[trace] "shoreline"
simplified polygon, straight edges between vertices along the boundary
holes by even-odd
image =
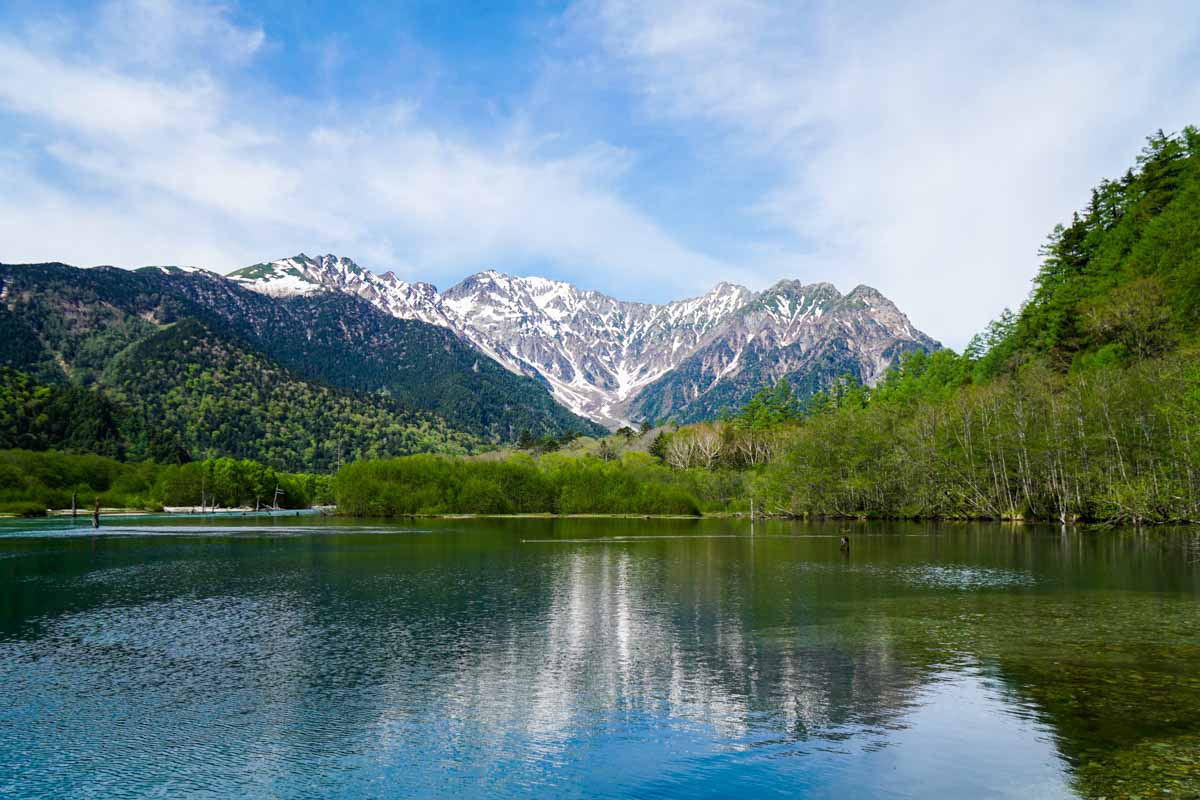
[[[258,518],[317,515],[351,520],[360,519],[431,520],[504,519],[553,519],[697,520],[718,520],[864,523],[881,522],[933,522],[953,524],[992,523],[1012,526],[1041,525],[1059,525],[1064,527],[1115,528],[1150,528],[1195,526],[1200,523],[1184,520],[1157,522],[1135,522],[1076,519],[1069,520],[1003,517],[935,516],[894,516],[801,515],[757,514],[751,520],[748,511],[723,511],[705,512],[697,515],[675,514],[601,513],[564,514],[551,512],[537,512],[505,514],[444,513],[385,515],[358,515],[338,512],[336,506],[327,505],[298,509],[268,509],[256,510],[250,507],[217,508],[200,511],[198,507],[166,507],[159,509],[101,508],[101,518],[120,518],[157,515],[178,518],[198,518],[240,516]],[[72,517],[72,509],[46,509],[42,515],[26,515],[18,513],[0,513],[0,519],[36,519]],[[92,510],[78,509],[75,516],[80,519],[91,518]]]
[[[256,510],[252,507],[210,508],[202,512],[198,507],[166,507],[159,509],[145,509],[122,507],[101,507],[100,512],[101,518],[145,516],[152,515],[178,517],[199,517],[226,516],[236,514],[261,517],[318,514],[330,516],[336,515],[335,506],[316,506],[298,509],[268,509]],[[82,519],[92,517],[93,510],[80,508],[74,513],[70,508],[62,509],[46,508],[43,514],[33,516],[16,513],[0,513],[0,519],[27,519],[75,517]]]

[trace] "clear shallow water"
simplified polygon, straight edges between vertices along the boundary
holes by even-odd
[[[734,521],[538,520],[351,524],[318,518],[156,519],[110,520],[99,537],[61,520],[0,523],[0,797],[728,797],[962,797],[1195,796],[1200,790],[1200,565],[1193,532],[1091,533],[995,526],[758,524]],[[843,531],[855,542],[848,558],[837,550]]]

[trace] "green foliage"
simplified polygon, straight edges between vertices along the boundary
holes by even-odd
[[[949,399],[959,388],[972,381],[972,365],[970,359],[959,356],[950,350],[941,350],[929,354],[919,351],[906,354],[895,368],[889,371],[876,387],[869,392],[866,402],[882,403],[904,407],[920,401]]]
[[[671,435],[665,431],[660,431],[653,440],[649,448],[649,454],[660,461],[665,461],[667,454],[667,446]]]
[[[0,448],[20,447],[39,450],[53,447],[74,452],[89,452],[118,457],[125,456],[126,444],[122,430],[128,422],[128,412],[97,391],[69,385],[42,386],[31,380],[29,376],[0,365]]]
[[[727,503],[730,498],[716,494],[729,488],[706,475],[672,471],[645,454],[629,453],[617,460],[549,454],[536,459],[522,453],[500,462],[436,456],[413,456],[397,459],[355,462],[339,471],[334,483],[339,512],[359,516],[384,516],[457,513],[494,514],[525,513],[595,514],[699,514],[703,503]]]
[[[904,403],[883,400],[860,407],[839,407],[811,417],[789,432],[786,446],[760,477],[754,490],[778,513],[823,515],[1083,519],[1156,523],[1200,519],[1200,373],[1192,350],[1166,358],[1123,366],[1095,360],[1091,367],[1065,376],[1041,364],[1030,364],[1016,376],[998,379],[982,386],[963,386],[948,396],[919,397]]]
[[[110,364],[103,377],[114,397],[132,408],[137,419],[147,420],[146,432],[154,425],[176,433],[184,450],[198,457],[227,456],[256,459],[280,469],[332,471],[343,461],[429,451],[464,453],[479,445],[472,437],[452,430],[438,417],[411,412],[384,395],[365,396],[304,381],[192,319],[185,319],[128,349]]]
[[[1137,166],[1118,179],[1100,183],[1083,211],[1074,215],[1069,225],[1056,227],[1042,250],[1043,261],[1029,299],[1019,313],[1002,318],[987,332],[977,377],[988,380],[1039,357],[1059,370],[1080,362],[1079,356],[1119,342],[1132,360],[1152,358],[1168,351],[1176,341],[1194,337],[1200,320],[1200,132],[1190,126],[1179,135],[1154,134],[1137,160]]]
[[[47,516],[47,509],[45,505],[39,502],[31,501],[11,501],[7,502],[0,502],[0,514],[21,517],[42,517]]]
[[[801,403],[792,390],[790,383],[785,379],[781,379],[772,386],[764,386],[755,394],[736,417],[737,421],[745,427],[755,430],[762,430],[797,420],[802,414]]]
[[[332,476],[284,473],[254,461],[223,458],[181,464],[129,463],[98,455],[67,454],[55,451],[4,450],[0,452],[0,513],[26,514],[35,510],[43,514],[47,508],[70,509],[73,499],[81,513],[91,508],[98,498],[105,507],[160,509],[164,506],[254,507],[259,500],[265,507],[274,500],[276,487],[280,488],[279,505],[284,508],[301,508],[332,502]]]
[[[280,508],[303,508],[331,502],[332,476],[281,473],[268,466],[248,459],[217,458],[180,465],[168,465],[159,469],[154,485],[155,496],[165,506],[267,507],[277,502]]]
[[[554,402],[545,386],[530,378],[514,374],[444,329],[418,321],[397,319],[361,299],[332,291],[282,300],[265,297],[209,274],[154,268],[132,272],[113,268],[77,269],[60,264],[0,265],[0,281],[8,300],[0,310],[0,365],[22,372],[40,384],[103,385],[112,364],[156,337],[164,327],[191,318],[224,342],[250,353],[308,384],[332,387],[371,403],[373,398],[386,397],[389,411],[407,419],[440,417],[431,427],[453,429],[490,442],[512,441],[526,428],[536,437],[601,432],[601,427],[575,416]],[[137,457],[153,448],[153,441],[137,442]]]
[[[1087,208],[1050,235],[1030,299],[1017,314],[1006,312],[973,340],[962,356],[947,351],[909,354],[872,390],[845,379],[806,403],[804,420],[783,430],[787,441],[756,480],[755,491],[773,512],[799,514],[1085,519],[1134,522],[1200,520],[1200,375],[1192,348],[1200,321],[1200,135],[1190,127],[1178,136],[1152,136],[1135,169],[1097,188]],[[747,428],[763,409],[759,400],[734,421]]]
[[[127,348],[109,362],[93,389],[67,384],[39,385],[22,373],[0,366],[0,446],[98,453],[120,459],[143,459],[180,464],[192,459],[225,455],[259,460],[286,470],[334,470],[342,461],[427,451],[466,453],[478,447],[477,439],[451,429],[440,417],[414,412],[382,394],[365,396],[301,380],[261,356],[211,331],[199,321],[187,317]]]

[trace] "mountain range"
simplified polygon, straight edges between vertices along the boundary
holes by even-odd
[[[361,268],[348,258],[331,255],[299,255],[230,272],[229,281],[273,298],[312,297],[331,292],[355,296],[396,318],[419,321],[450,330],[511,372],[541,380],[560,403],[578,415],[611,428],[643,419],[688,422],[717,416],[722,410],[740,408],[759,387],[785,377],[807,395],[845,374],[873,384],[905,351],[938,349],[941,345],[915,328],[892,302],[871,287],[859,286],[843,296],[832,284],[782,281],[762,292],[723,282],[699,297],[658,304],[623,301],[560,281],[486,271],[470,276],[442,293],[429,283],[400,281],[392,272],[378,274]]]
[[[104,451],[159,460],[219,454],[255,458],[285,469],[326,469],[353,458],[423,452],[466,452],[530,435],[537,439],[590,434],[645,420],[691,422],[742,406],[761,386],[786,378],[804,393],[817,391],[844,374],[872,383],[905,351],[939,347],[876,290],[860,286],[844,296],[831,285],[783,281],[760,293],[724,282],[700,297],[661,304],[622,301],[559,281],[487,271],[476,274],[445,291],[362,269],[346,257],[299,255],[222,274],[176,266],[82,269],[58,263],[0,266],[0,445],[12,447],[87,449],[86,441],[104,442]]]
[[[52,263],[0,266],[0,420],[0,446],[81,449],[81,441],[94,436],[87,420],[100,407],[115,421],[101,432],[113,451],[138,456],[182,450],[190,458],[224,454],[257,459],[286,470],[327,469],[357,457],[401,455],[414,452],[463,452],[530,433],[536,437],[602,433],[603,428],[556,404],[542,382],[509,371],[446,328],[392,316],[360,298],[339,291],[272,299],[208,271],[173,267],[83,269]]]

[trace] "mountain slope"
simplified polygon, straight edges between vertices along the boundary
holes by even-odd
[[[532,366],[553,388],[556,397],[574,411],[611,426],[628,422],[627,405],[640,389],[677,366],[679,354],[690,352],[715,324],[753,296],[747,289],[723,283],[702,297],[660,305],[619,301],[597,292],[580,290],[566,283],[539,278],[512,277],[496,272],[485,272],[470,277],[443,294],[443,304],[474,341],[482,341],[512,363]]]
[[[99,381],[112,399],[131,410],[135,418],[172,432],[191,457],[226,456],[254,459],[286,470],[331,470],[344,461],[425,452],[465,453],[478,445],[478,439],[454,430],[439,417],[414,412],[387,396],[358,394],[302,380],[236,340],[222,335],[194,318],[185,318],[160,330],[122,351],[107,366]]]
[[[439,414],[462,430],[491,439],[514,439],[523,431],[557,434],[567,431],[593,432],[596,427],[559,407],[540,383],[514,374],[482,356],[452,331],[417,321],[399,319],[352,295],[328,292],[279,300],[247,290],[213,273],[156,267],[131,272],[113,268],[78,269],[59,264],[0,267],[0,325],[24,331],[25,335],[0,342],[0,363],[35,373],[43,380],[90,383],[116,353],[166,324],[194,316],[216,332],[238,340],[303,379],[363,392],[385,391],[408,408]]]
[[[912,327],[905,316],[876,290],[861,285],[844,297],[829,283],[804,285],[796,281],[784,281],[768,289],[725,321],[701,346],[680,365],[639,394],[630,408],[635,415],[654,420],[672,417],[683,423],[716,417],[724,409],[735,410],[743,406],[759,388],[785,377],[802,398],[825,388],[844,374],[873,385],[902,354],[913,350],[932,351],[940,345]]]
[[[427,321],[453,331],[514,372],[544,380],[559,401],[577,413],[611,427],[639,418],[657,418],[682,411],[690,419],[714,415],[723,404],[738,404],[761,383],[786,375],[798,386],[816,391],[847,372],[872,383],[902,351],[936,349],[940,345],[913,328],[891,302],[870,287],[860,287],[844,298],[831,285],[784,282],[761,294],[724,282],[703,296],[659,305],[621,301],[559,281],[487,271],[472,275],[440,295],[430,284],[407,284],[390,273],[378,276],[343,258],[329,255],[312,258],[302,255],[233,272],[230,279],[273,297],[313,297],[323,291],[358,296],[397,317]],[[822,319],[827,306],[838,308],[836,325]]]
[[[1086,366],[1087,362],[1118,363],[1142,359],[1170,351],[1175,345],[1200,341],[1200,129],[1190,125],[1176,135],[1154,134],[1138,156],[1137,165],[1115,180],[1104,180],[1093,190],[1090,202],[1073,216],[1069,224],[1056,226],[1042,252],[1044,258],[1029,299],[1016,314],[1006,313],[971,343],[970,353],[986,353],[975,368],[981,379],[1017,371],[1029,361],[1044,360],[1058,369]]]
[[[515,440],[524,430],[538,436],[568,432],[597,433],[598,426],[574,415],[556,403],[542,384],[535,379],[509,371],[481,353],[451,329],[386,313],[358,295],[339,291],[307,292],[271,300],[212,274],[202,277],[173,274],[166,277],[174,289],[217,315],[286,366],[302,376],[361,391],[386,391],[414,407],[440,414],[462,429],[495,440]]]
[[[348,258],[326,255],[311,258],[302,253],[294,257],[254,265],[231,272],[226,277],[242,286],[272,297],[309,296],[331,289],[359,297],[399,318],[414,319],[445,327],[454,327],[451,321],[440,308],[435,287],[427,283],[407,283],[396,278],[393,273],[376,274],[363,269]]]

